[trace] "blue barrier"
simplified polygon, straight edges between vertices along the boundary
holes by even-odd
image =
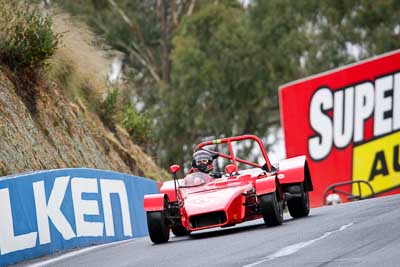
[[[19,261],[53,253],[60,250],[68,249],[144,236],[148,234],[145,213],[143,207],[143,195],[158,192],[156,182],[148,179],[115,172],[81,168],[78,169],[63,169],[35,172],[0,178],[0,266],[15,263]]]

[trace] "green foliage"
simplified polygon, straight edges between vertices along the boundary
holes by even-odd
[[[133,105],[129,105],[124,108],[122,113],[122,117],[121,122],[123,126],[128,132],[130,136],[133,141],[140,144],[144,144],[149,143],[152,139],[152,121],[150,117],[149,113],[143,112],[145,113],[139,113]]]
[[[126,129],[131,139],[138,144],[150,144],[153,139],[152,117],[151,117],[149,112],[138,112],[133,104],[125,99],[123,99],[125,91],[115,88],[108,93],[106,97],[98,106],[96,110],[105,126],[112,130],[114,130],[117,124],[121,124],[124,129]]]
[[[117,121],[117,115],[119,111],[119,103],[118,99],[120,94],[118,88],[115,88],[107,95],[103,102],[101,102],[100,106],[99,104],[98,113],[103,122],[108,128],[113,129],[114,129],[115,125]]]
[[[144,110],[151,108],[156,111],[153,120],[156,139],[155,153],[164,167],[172,163],[183,163],[189,161],[192,146],[204,137],[217,137],[247,133],[264,136],[271,125],[279,124],[278,87],[287,82],[365,58],[400,48],[400,2],[396,0],[375,1],[371,0],[267,0],[252,0],[248,9],[243,9],[237,0],[169,1],[155,1],[123,0],[115,1],[131,21],[132,27],[127,24],[109,1],[57,1],[68,10],[80,16],[99,33],[103,35],[109,44],[125,54],[126,76],[133,90],[128,98],[136,97],[144,106]],[[177,3],[180,20],[170,28],[169,36],[163,36],[163,29],[156,3]],[[151,66],[161,78],[162,63],[171,63],[170,79],[158,83],[135,53]],[[131,106],[124,114],[126,128],[135,135],[132,125],[141,125],[136,118],[141,115]],[[163,44],[170,48],[171,54],[163,54]],[[351,53],[350,47],[356,47],[357,54]],[[173,37],[172,47],[167,45]],[[190,13],[191,3],[196,3]]]
[[[59,43],[60,36],[52,31],[52,20],[48,17],[43,17],[38,9],[33,6],[16,1],[10,1],[0,0],[0,60],[7,64],[13,69],[34,69],[44,65],[46,60],[50,58],[54,53]]]
[[[320,1],[314,0],[293,1],[289,0],[254,0],[250,10],[251,26],[258,34],[256,41],[265,48],[261,56],[271,61],[269,72],[273,73],[271,81],[274,87],[292,80],[347,64],[358,60],[376,55],[400,48],[400,40],[398,30],[398,18],[400,14],[400,2],[395,0],[379,1],[367,0],[363,1],[355,0]]]
[[[115,129],[116,124],[121,124],[127,131],[131,139],[135,142],[139,144],[149,144],[153,138],[152,119],[149,113],[145,112],[141,113],[137,111],[134,105],[129,102],[124,104],[120,90],[116,88],[112,90],[100,104],[97,110],[98,113],[105,126],[112,130]]]

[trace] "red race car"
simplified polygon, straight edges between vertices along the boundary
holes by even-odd
[[[266,225],[271,226],[281,225],[283,221],[283,210],[287,205],[290,215],[295,218],[309,215],[310,208],[308,192],[314,190],[305,155],[279,161],[279,165],[272,166],[262,142],[256,135],[245,135],[208,141],[200,143],[196,148],[210,152],[218,157],[215,161],[217,166],[225,166],[224,172],[216,178],[202,172],[194,172],[187,175],[182,179],[177,179],[177,173],[180,168],[177,164],[170,167],[174,179],[163,183],[158,194],[144,195],[144,208],[147,214],[147,223],[151,241],[155,243],[163,243],[169,240],[170,230],[177,236],[186,235],[193,231],[216,227],[225,227],[251,220],[263,218]],[[250,147],[253,160],[239,158],[235,151],[242,151]],[[254,147],[258,148],[257,154]]]

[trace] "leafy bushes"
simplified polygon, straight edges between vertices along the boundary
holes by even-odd
[[[0,60],[13,69],[33,69],[44,65],[46,60],[50,58],[54,53],[59,43],[60,36],[52,31],[52,20],[48,17],[43,17],[37,7],[16,1],[0,0]]]
[[[118,89],[114,89],[107,95],[103,102],[100,103],[98,111],[97,111],[104,124],[110,129],[114,129],[116,121],[116,119],[118,111],[118,103],[119,91]]]
[[[133,141],[137,143],[146,143],[151,140],[152,128],[152,121],[150,117],[149,113],[143,112],[145,113],[139,113],[133,105],[129,105],[124,108],[122,115],[122,119],[121,121],[122,125],[128,132]]]
[[[100,104],[97,112],[105,125],[110,129],[114,130],[116,124],[121,124],[123,128],[125,128],[133,141],[136,143],[141,144],[149,143],[151,141],[153,128],[152,127],[152,120],[149,113],[146,112],[142,113],[138,112],[133,104],[130,102],[123,104],[123,100],[121,99],[121,95],[118,89],[112,90]]]

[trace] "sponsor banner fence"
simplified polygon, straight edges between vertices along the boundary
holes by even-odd
[[[367,182],[371,185],[374,192],[379,194],[394,193],[399,193],[400,180],[400,49],[393,52],[291,83],[280,87],[279,94],[280,98],[281,120],[283,125],[287,157],[292,157],[303,154],[307,155],[315,191],[311,193],[311,202],[313,206],[323,205],[323,195],[328,186],[337,183],[361,180],[363,184],[348,184],[339,190],[364,197],[375,195],[368,188]],[[342,201],[350,200],[346,198]]]
[[[116,241],[148,235],[147,226],[143,204],[143,195],[151,193],[158,193],[156,182],[148,179],[115,172],[90,169],[60,169],[58,170],[44,171],[0,178],[0,266],[66,249]]]

